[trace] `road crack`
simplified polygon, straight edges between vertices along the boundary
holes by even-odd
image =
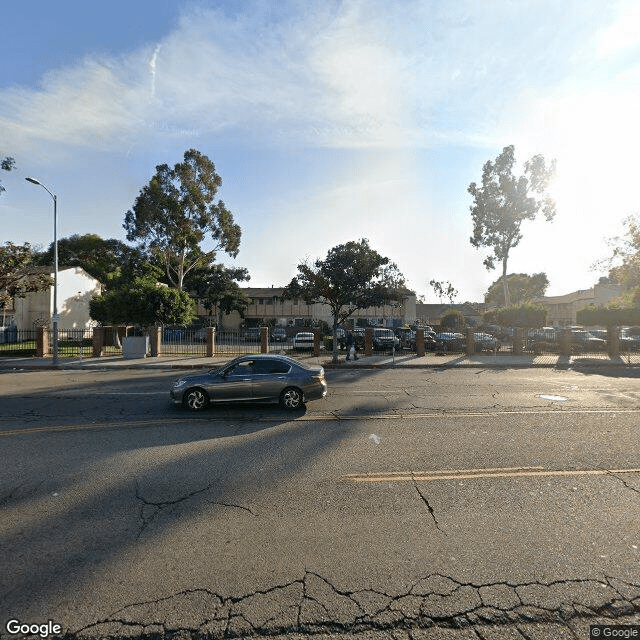
[[[408,590],[391,594],[371,588],[351,590],[340,588],[326,577],[307,569],[301,578],[241,595],[225,596],[205,588],[189,589],[161,598],[127,605],[99,621],[67,634],[68,638],[85,639],[130,636],[133,630],[151,634],[153,629],[162,631],[160,638],[178,638],[182,634],[189,638],[217,640],[233,637],[261,637],[294,634],[314,635],[402,629],[409,633],[430,627],[446,629],[466,628],[480,638],[485,638],[484,629],[508,626],[526,639],[528,635],[520,625],[537,624],[561,625],[569,634],[575,635],[569,623],[600,616],[614,621],[640,613],[640,585],[612,577],[521,582],[502,581],[485,583],[464,582],[442,574],[430,574],[414,582]]]
[[[446,535],[446,533],[440,527],[433,508],[426,497],[420,489],[412,471],[411,476],[416,491],[426,506],[433,521],[437,529]]]
[[[140,516],[142,523],[137,536],[138,540],[148,527],[158,515],[166,509],[174,507],[194,497],[211,489],[212,483],[203,488],[195,490],[187,494],[173,500],[157,501],[148,500],[141,495],[138,483],[136,481],[136,488],[135,497],[142,503],[140,507]]]

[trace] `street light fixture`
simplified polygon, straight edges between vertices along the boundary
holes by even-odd
[[[58,254],[57,231],[57,196],[48,189],[44,184],[33,178],[27,176],[26,180],[31,183],[40,186],[47,191],[53,200],[54,208],[54,288],[53,311],[52,323],[53,343],[53,365],[59,364],[58,320],[59,322],[57,301],[58,285]]]

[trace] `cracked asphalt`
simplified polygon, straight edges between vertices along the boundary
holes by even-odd
[[[421,639],[588,638],[591,623],[640,624],[640,382],[634,371],[498,370],[328,371],[329,397],[293,414],[264,405],[214,407],[195,415],[168,404],[168,387],[176,371],[29,371],[0,373],[0,567],[0,638],[13,638],[4,625],[11,618],[33,625],[51,620],[61,625],[66,638],[217,638],[270,636]]]

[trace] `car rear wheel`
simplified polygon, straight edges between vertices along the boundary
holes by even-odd
[[[186,390],[183,400],[184,406],[193,411],[200,411],[207,407],[209,403],[209,398],[207,393],[203,389],[197,388]]]
[[[304,404],[302,392],[298,389],[293,387],[290,387],[283,390],[280,396],[280,405],[284,408],[290,410],[298,409]]]

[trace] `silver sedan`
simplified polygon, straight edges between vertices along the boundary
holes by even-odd
[[[284,355],[246,355],[235,359],[219,369],[211,370],[206,373],[184,376],[176,381],[170,391],[170,398],[174,403],[183,405],[193,411],[202,410],[211,403],[226,402],[279,402],[281,406],[287,409],[297,409],[304,405],[307,401],[324,398],[327,392],[327,387],[323,366],[305,364]]]

